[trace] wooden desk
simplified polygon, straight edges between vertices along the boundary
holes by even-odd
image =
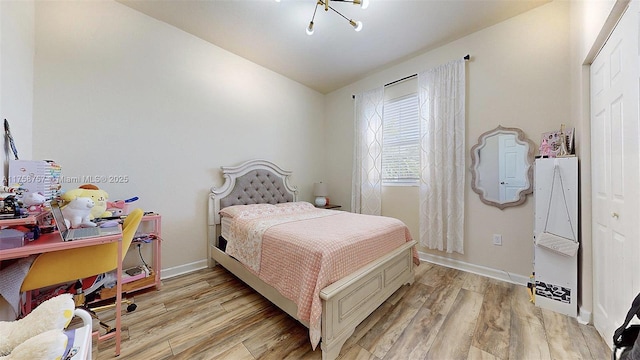
[[[52,233],[42,234],[37,240],[31,241],[20,247],[9,249],[0,250],[0,260],[5,260],[26,257],[31,255],[82,247],[98,245],[120,241],[122,235],[113,235],[63,242],[58,232],[54,232]],[[0,221],[0,226],[6,226],[4,222]]]
[[[121,311],[122,306],[121,302],[122,296],[122,249],[121,234],[113,235],[63,242],[58,232],[55,232],[42,235],[36,240],[30,242],[24,246],[11,249],[0,250],[0,260],[5,260],[19,258],[37,254],[56,251],[97,245],[116,242],[118,243],[118,260],[116,288],[115,332],[109,333],[99,337],[99,341],[115,337],[116,348],[115,353],[116,357],[120,354],[121,336]],[[20,219],[21,223],[9,223],[16,220],[0,220],[0,226],[10,226],[24,224],[24,219]]]

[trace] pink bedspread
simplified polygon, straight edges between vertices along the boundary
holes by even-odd
[[[397,219],[386,217],[356,214],[339,211],[313,209],[312,211],[331,211],[332,215],[295,221],[271,226],[263,234],[260,266],[257,274],[261,279],[275,288],[284,296],[297,304],[299,319],[309,323],[310,340],[314,349],[320,341],[322,304],[318,293],[325,287],[372,261],[390,252],[404,243],[412,240],[406,225]],[[417,264],[417,253],[414,247],[414,258]]]

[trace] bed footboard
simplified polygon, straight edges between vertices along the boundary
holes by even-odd
[[[414,280],[413,258],[412,249],[416,242],[411,241],[387,255],[360,269],[355,273],[325,288],[319,293],[323,301],[322,328],[322,338],[321,347],[323,360],[332,360],[337,358],[344,343],[353,333],[356,327],[398,289],[405,284],[412,284]]]

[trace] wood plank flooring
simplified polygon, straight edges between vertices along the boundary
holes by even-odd
[[[578,324],[575,319],[535,307],[529,300],[527,288],[460,271],[423,262],[416,270],[416,280],[412,286],[404,286],[361,323],[341,351],[340,359],[610,359],[609,348],[593,327]],[[121,359],[248,359],[321,359],[321,350],[312,351],[306,328],[271,304],[223,268],[219,266],[163,281],[163,288],[131,296],[139,306],[135,312],[123,314],[123,335]],[[98,343],[94,340],[93,359],[114,359],[114,344],[112,340]],[[113,319],[114,314],[107,311],[100,314],[103,319]]]

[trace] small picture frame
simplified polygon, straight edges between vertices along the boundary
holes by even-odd
[[[560,146],[560,130],[555,130],[557,131],[553,131],[542,133],[541,138],[541,144],[546,140],[547,145],[548,143],[549,148],[548,153],[540,155],[545,155],[551,158],[555,158],[559,152]]]
[[[569,155],[574,155],[575,153],[575,142],[574,138],[575,128],[569,128],[565,131],[567,146],[567,150]]]
[[[561,129],[553,131],[542,133],[541,140],[541,144],[545,139],[550,148],[548,156],[554,158],[559,154],[561,147]],[[567,154],[572,155],[575,153],[574,142],[574,128],[565,129],[565,135]]]

